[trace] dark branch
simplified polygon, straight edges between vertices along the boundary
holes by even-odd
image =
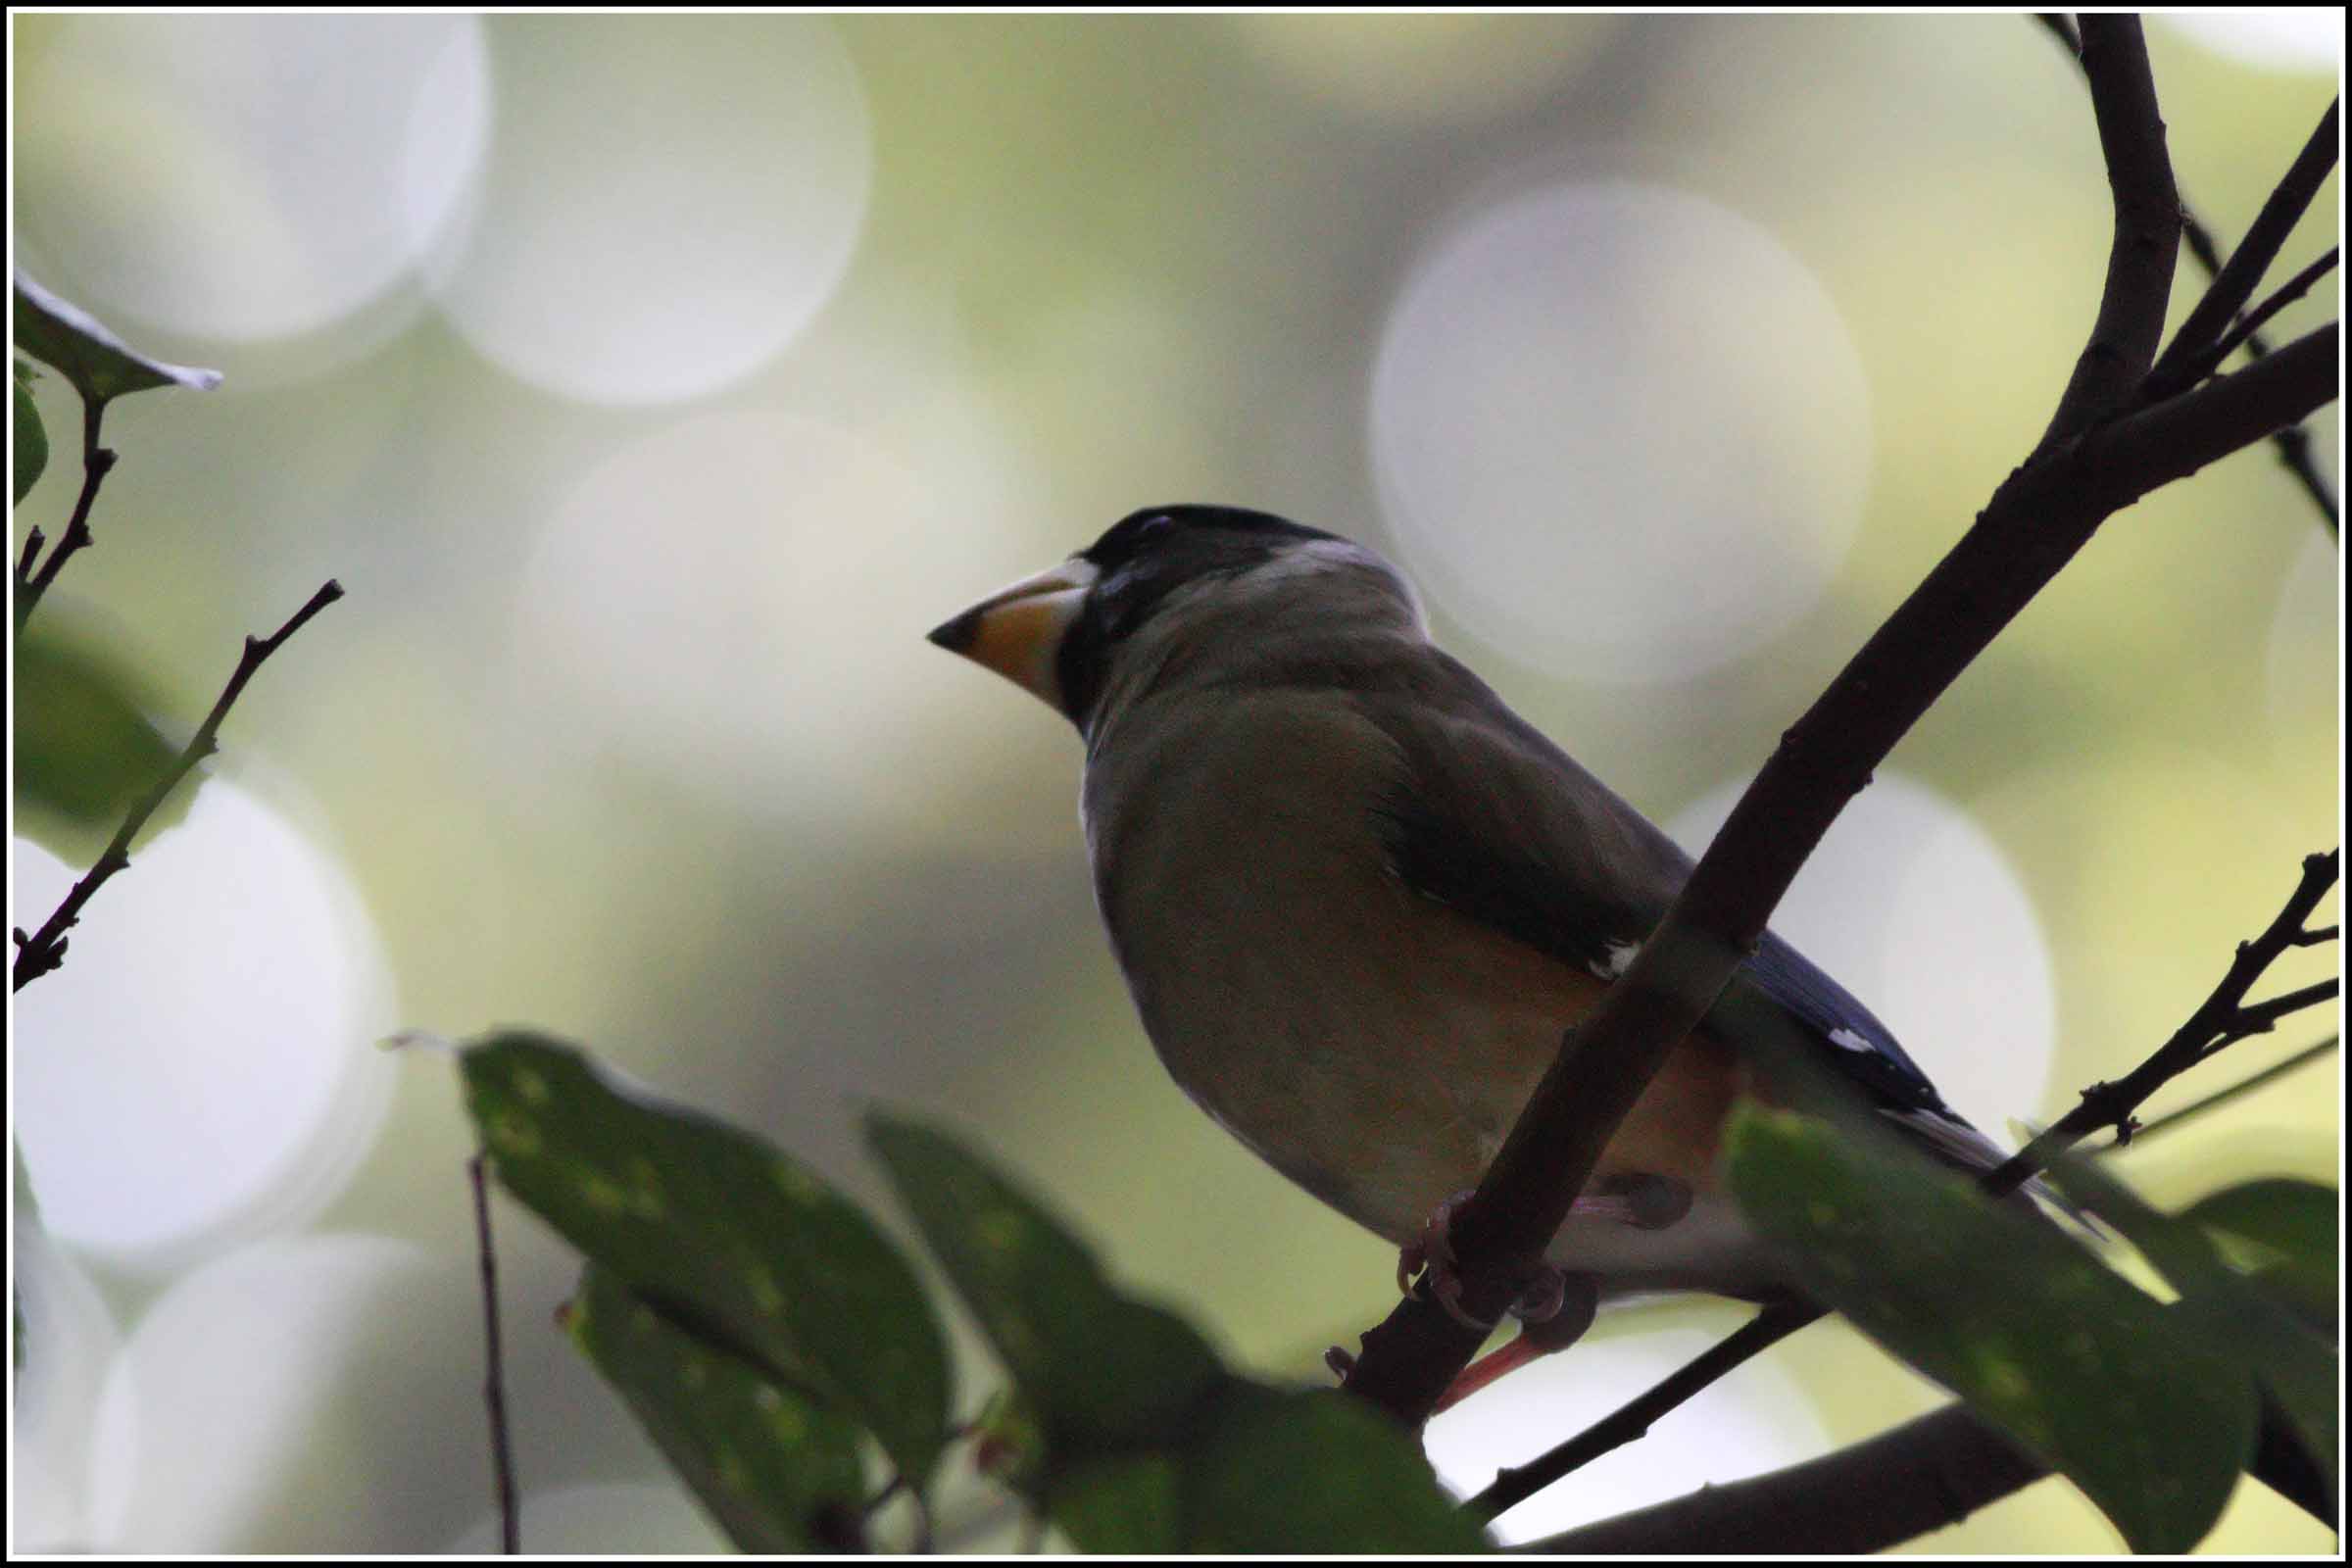
[[[1464,1505],[1480,1520],[1491,1520],[1606,1453],[1647,1435],[1650,1425],[1754,1356],[1824,1315],[1822,1309],[1808,1302],[1793,1301],[1767,1306],[1742,1327],[1638,1396],[1568,1441],[1522,1466],[1502,1468],[1492,1483]]]
[[[2330,532],[2340,532],[2340,507],[2314,460],[2309,432],[2300,423],[2277,430],[2271,438],[2282,464],[2315,505]],[[2188,249],[2209,280],[2218,276],[2225,261],[2210,231],[2184,200],[2181,207],[2182,233]],[[2080,65],[2081,47],[2070,17],[2057,13],[2040,13],[2035,19],[2067,48]],[[2242,345],[2250,358],[2260,358],[2272,352],[2272,346],[2259,331],[2247,334]]]
[[[1532,1543],[1522,1549],[1543,1554],[1604,1555],[1658,1553],[1749,1555],[1761,1551],[1817,1554],[1872,1553],[1942,1528],[2048,1474],[2046,1465],[2015,1448],[1957,1403],[1830,1454],[1753,1479],[1710,1487],[1685,1496]]]
[[[2086,1089],[2076,1106],[1986,1179],[1998,1191],[2011,1191],[2083,1138],[2108,1127],[2124,1134],[2137,1108],[2164,1084],[2211,1054],[2244,1013],[2246,994],[2282,953],[2295,946],[2312,912],[2338,878],[2340,851],[2306,858],[2297,887],[2269,926],[2256,938],[2240,945],[2223,980],[2164,1045],[2125,1078]]]
[[[2246,1078],[2137,1127],[2130,1141],[2139,1143],[2264,1086],[2338,1049],[2341,1036],[2330,1036]],[[2096,1152],[2101,1153],[2125,1145],[2120,1137]]]
[[[500,1519],[502,1553],[514,1556],[520,1553],[517,1497],[505,1396],[502,1337],[489,1201],[483,1156],[478,1152],[467,1161],[476,1230],[485,1339],[484,1397],[487,1409],[495,1494]]]
[[[1766,1475],[1699,1491],[1661,1504],[1578,1528],[1517,1548],[1528,1553],[1568,1555],[1853,1554],[1877,1552],[1954,1524],[2050,1473],[2040,1460],[2020,1451],[1963,1405],[1953,1404],[1847,1448]],[[2336,1520],[2335,1496],[2268,1399],[2249,1473],[2331,1528]]]
[[[2043,450],[2068,440],[2124,407],[2139,389],[2160,345],[2180,241],[2180,211],[2139,24],[2135,18],[2099,15],[2081,19],[2080,61],[2088,81],[2114,210],[2113,233],[2101,301],[2089,339],[2040,444]]]
[[[93,542],[87,523],[99,489],[117,462],[117,453],[100,445],[100,434],[106,401],[85,399],[83,405],[83,481],[66,530],[37,570],[32,569],[33,547],[30,539],[17,568],[18,588],[14,620],[16,632],[22,633],[33,610],[73,555]]]
[[[1495,1321],[1558,1229],[1606,1144],[1674,1045],[1695,1027],[1760,936],[1773,908],[1844,806],[1911,726],[2123,502],[2111,496],[2145,490],[2085,461],[2085,442],[2044,440],[2042,452],[2011,475],[1961,541],[1861,650],[1812,709],[1789,729],[1630,967],[1563,1048],[1451,1231],[1467,1313]],[[2050,430],[2069,435],[2132,401],[2158,340],[2177,247],[2178,209],[2142,38],[2132,17],[2091,17],[2085,27],[2086,64],[2117,217],[2100,316]],[[1417,1291],[1365,1338],[1347,1388],[1417,1427],[1483,1339]],[[2198,391],[2209,398],[2253,371]]]
[[[344,595],[338,583],[330,579],[286,622],[267,640],[247,637],[238,665],[193,739],[147,795],[135,805],[89,872],[79,879],[37,933],[27,939],[21,930],[15,934],[19,950],[12,968],[12,992],[61,965],[68,947],[67,931],[76,922],[84,906],[107,881],[129,864],[129,848],[149,818],[183,778],[218,748],[218,729],[252,676],[274,652],[317,613]]]
[[[2331,247],[2327,253],[2299,271],[2260,305],[2247,312],[2230,333],[2194,366],[2195,379],[2201,380],[2212,373],[2237,348],[2256,339],[2261,327],[2282,309],[2303,297],[2317,280],[2337,266],[2340,258],[2340,247]]]
[[[2115,509],[2295,423],[2338,396],[2339,326],[2331,322],[2231,374],[2217,377],[2192,390],[2122,417],[2085,437],[2086,458],[2100,481],[2118,486],[2110,495]]]
[[[2254,1035],[2272,1032],[2278,1019],[2333,1000],[2339,995],[2340,987],[2335,980],[2317,983],[2267,1001],[2242,1007],[2230,1020],[2226,1034],[2203,1054],[2207,1057],[2228,1046]]]
[[[2335,163],[2339,102],[2332,101],[2314,131],[2206,292],[2178,332],[2148,380],[2151,398],[2163,398],[2194,383],[2196,367],[2226,333],[2254,293]]]

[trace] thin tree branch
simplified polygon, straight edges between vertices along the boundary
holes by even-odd
[[[2341,990],[2337,981],[2329,980],[2317,983],[2261,1003],[2248,1004],[2233,1015],[2224,1036],[2208,1049],[2199,1059],[2209,1057],[2228,1046],[2255,1035],[2271,1032],[2278,1019],[2335,999]]]
[[[267,640],[247,636],[239,663],[194,737],[150,792],[134,806],[97,861],[74,885],[36,934],[28,938],[20,927],[13,933],[19,950],[12,967],[12,991],[17,991],[62,964],[69,943],[67,932],[76,922],[83,907],[105,883],[129,864],[129,847],[154,811],[196,764],[217,751],[220,726],[253,675],[275,651],[317,613],[344,595],[338,583],[330,579],[287,621]]]
[[[1954,1523],[2050,1474],[2044,1462],[2016,1448],[1966,1406],[1956,1402],[1847,1448],[1766,1475],[1719,1486],[1521,1545],[1517,1551],[1549,1555],[1859,1554],[1881,1551]],[[2325,1524],[2335,1525],[2335,1498],[2269,1399],[2248,1472]]]
[[[1523,1465],[1501,1469],[1492,1483],[1465,1503],[1466,1510],[1487,1522],[1608,1452],[1645,1436],[1653,1423],[1763,1350],[1825,1315],[1823,1309],[1808,1301],[1793,1299],[1767,1305],[1739,1330],[1670,1374],[1667,1378],[1570,1439]]]
[[[1838,813],[1902,736],[2116,509],[2117,477],[2085,466],[2084,443],[2044,444],[2044,454],[2009,476],[1971,529],[1785,736],[1624,976],[1581,1024],[1544,1078],[1451,1232],[1466,1312],[1496,1321],[1586,1186],[1600,1152],[1674,1045],[1695,1028],[1761,935],[1775,906]],[[2070,430],[2095,410],[2124,405],[2156,344],[2177,248],[2177,208],[2142,40],[2132,17],[2088,18],[2094,102],[2117,209],[2116,240],[2098,320],[2052,430]],[[1426,1297],[1426,1281],[1364,1339],[1347,1388],[1416,1428],[1484,1339]],[[2117,383],[2121,368],[2132,368],[2132,386]],[[2198,390],[2205,397],[2244,375]]]
[[[32,569],[33,552],[30,541],[17,567],[17,594],[14,618],[15,630],[21,635],[32,612],[71,557],[93,541],[87,522],[100,487],[117,463],[117,453],[99,444],[106,400],[85,398],[83,403],[82,439],[83,481],[66,530],[37,570]]]
[[[2331,322],[2235,372],[2213,378],[2192,390],[2122,417],[2083,438],[2094,481],[2118,486],[2108,498],[2116,509],[2293,424],[2339,396],[2339,326]]]
[[[2332,248],[2298,272],[2261,304],[2248,311],[2226,336],[2194,366],[2195,379],[2201,380],[2212,373],[2237,348],[2255,338],[2260,328],[2281,310],[2306,295],[2313,283],[2336,267],[2340,258],[2340,247]]]
[[[1582,1526],[1518,1548],[1531,1553],[1570,1555],[1790,1553],[1833,1554],[1875,1552],[1942,1528],[2048,1474],[2047,1466],[2010,1445],[1957,1402],[1836,1452],[1763,1476],[1712,1487],[1652,1506]]]
[[[2180,328],[2147,379],[2151,397],[2162,398],[2194,383],[2196,363],[2225,335],[2252,296],[2335,163],[2340,99],[2332,101],[2284,176],[2276,186],[2246,233]]]
[[[2158,1089],[2190,1066],[2209,1057],[2215,1042],[2225,1036],[2243,1011],[2246,993],[2304,931],[2309,917],[2339,877],[2340,850],[2305,858],[2297,886],[2269,926],[2252,941],[2241,943],[2222,981],[2164,1045],[2125,1078],[2086,1089],[2075,1108],[2033,1140],[1986,1179],[1988,1184],[2007,1183],[2001,1191],[2013,1190],[2079,1141],[2096,1131],[2112,1127],[2128,1143],[2133,1113]]]
[[[485,1356],[484,1397],[487,1410],[495,1493],[500,1518],[502,1551],[509,1556],[520,1553],[518,1506],[505,1395],[502,1334],[489,1202],[483,1156],[478,1152],[467,1160],[477,1240],[486,1351]]]
[[[2337,500],[2317,466],[2308,430],[2299,423],[2276,430],[2271,438],[2280,461],[2314,504],[2330,533],[2340,533],[2340,510]],[[2182,235],[2191,254],[2209,280],[2218,276],[2225,261],[2208,227],[2200,221],[2186,200],[2181,201]],[[2080,62],[2081,46],[2071,20],[2063,13],[2040,13],[2035,18]],[[2250,358],[2258,359],[2272,352],[2272,346],[2259,331],[2247,334],[2242,345]]]
[[[2240,1081],[2137,1127],[2129,1142],[2135,1145],[2262,1087],[2338,1049],[2341,1036],[2330,1036]],[[2101,1153],[2127,1146],[2125,1140],[2118,1138],[2093,1152]]]
[[[38,525],[31,527],[28,532],[15,569],[15,577],[20,590],[26,584],[45,541],[45,537]],[[22,630],[21,621],[17,629]]]
[[[2089,338],[2039,446],[2044,450],[2071,439],[2125,406],[2137,392],[2158,353],[2180,242],[2180,207],[2170,165],[2154,85],[2137,18],[2091,16],[2082,19],[2080,62],[2088,82],[2115,217],[2101,303]]]

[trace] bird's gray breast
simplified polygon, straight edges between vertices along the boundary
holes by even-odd
[[[1475,1181],[1557,1038],[1559,1005],[1493,965],[1535,962],[1534,956],[1463,951],[1454,919],[1399,883],[1381,845],[1375,804],[1394,784],[1400,761],[1393,743],[1341,696],[1294,687],[1256,693],[1229,687],[1155,697],[1120,718],[1092,748],[1082,800],[1097,895],[1117,956],[1151,1040],[1175,1081],[1244,1143],[1306,1189],[1393,1240],[1411,1236],[1437,1200]]]

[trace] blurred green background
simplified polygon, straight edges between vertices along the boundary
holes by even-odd
[[[11,1103],[46,1235],[19,1234],[32,1357],[20,1380],[12,1543],[23,1549],[432,1551],[492,1541],[462,1117],[449,1061],[376,1040],[530,1022],[779,1141],[874,1199],[851,1107],[874,1100],[943,1115],[991,1144],[1096,1238],[1119,1276],[1184,1308],[1249,1367],[1304,1378],[1391,1302],[1391,1253],[1259,1165],[1172,1089],[1140,1033],[1097,926],[1074,810],[1078,743],[1047,710],[922,642],[936,621],[1152,502],[1229,500],[1348,533],[1397,558],[1426,589],[1440,637],[1619,791],[1697,847],[1783,728],[1958,533],[2043,425],[2091,317],[2110,229],[2094,132],[2073,63],[2023,18],[14,16],[14,240],[23,267],[154,355],[224,369],[220,391],[143,393],[109,412],[121,466],[32,636],[118,651],[173,737],[193,727],[236,657],[331,574],[350,592],[269,665],[231,717],[211,783],[84,919],[65,967],[19,999]],[[2045,1121],[2168,1034],[2339,828],[2340,558],[2278,462],[2251,452],[2124,514],[1908,740],[1803,878],[1778,925],[1874,1004],[1972,1117]],[[695,1550],[716,1539],[547,1316],[572,1284],[567,1251],[513,1209],[501,1236],[526,1546]],[[1505,1525],[1524,1536],[1804,1457],[1936,1404],[1936,1392],[1838,1327],[1818,1327]],[[2240,232],[2337,87],[2341,12],[2153,22],[2149,39],[2181,189],[2226,242]],[[1616,1311],[1590,1345],[1439,1422],[1432,1452],[1461,1488],[1598,1415],[1740,1315],[1693,1301]],[[2255,1173],[2337,1178],[2341,1073],[2332,1059],[2128,1156],[2128,1173],[2167,1204]],[[1946,1552],[2116,1550],[2094,1511],[2051,1481],[1918,1545]],[[13,851],[11,923],[36,926],[95,846],[28,816]],[[2330,1536],[2249,1482],[2210,1550],[2329,1550]],[[78,481],[72,392],[38,384],[56,455],[15,524],[59,531]],[[2179,1103],[2332,1030],[2316,1013],[2174,1091]],[[2283,258],[2297,268],[2341,232],[2333,178]],[[2339,313],[2336,273],[2276,324],[2284,339]],[[2295,955],[2281,985],[2330,972],[2335,950]],[[958,1495],[949,1531],[1003,1543]],[[991,1381],[967,1337],[965,1404]],[[2335,409],[2313,431],[2335,478]]]

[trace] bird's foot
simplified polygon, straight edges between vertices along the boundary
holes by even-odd
[[[1450,1226],[1454,1212],[1474,1195],[1467,1188],[1436,1203],[1417,1238],[1399,1249],[1396,1277],[1399,1294],[1410,1294],[1415,1277],[1427,1269],[1431,1296],[1455,1321],[1474,1329],[1491,1329],[1494,1325],[1481,1322],[1468,1314],[1461,1304],[1462,1288],[1450,1241]]]
[[[1462,1304],[1463,1290],[1450,1241],[1451,1218],[1474,1194],[1466,1189],[1437,1203],[1418,1238],[1398,1250],[1397,1283],[1400,1294],[1409,1293],[1415,1276],[1427,1269],[1430,1295],[1457,1323],[1483,1331],[1494,1326],[1472,1316]],[[1680,1218],[1690,1205],[1689,1190],[1655,1177],[1613,1178],[1601,1196],[1578,1198],[1571,1213],[1613,1219],[1646,1228],[1659,1228]],[[1569,1294],[1568,1279],[1559,1269],[1545,1262],[1522,1286],[1508,1312],[1526,1324],[1546,1323],[1560,1316]],[[1582,1334],[1592,1319],[1589,1307],[1571,1339]],[[1679,1209],[1672,1206],[1672,1196],[1661,1188],[1681,1193]]]

